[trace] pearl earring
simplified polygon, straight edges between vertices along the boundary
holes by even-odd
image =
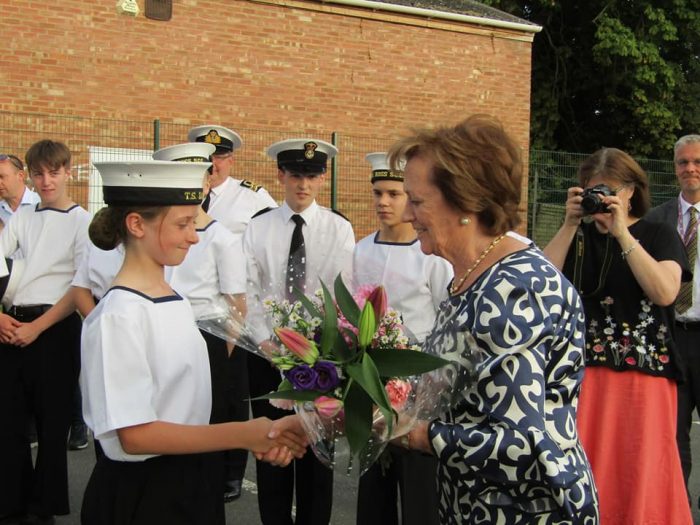
[[[465,226],[470,224],[471,223],[471,219],[468,217],[462,217],[459,222],[460,222],[461,225]]]

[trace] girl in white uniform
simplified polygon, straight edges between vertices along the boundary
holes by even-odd
[[[389,169],[385,153],[371,153],[367,157],[373,168],[371,180],[375,207],[380,226],[378,231],[364,238],[356,245],[353,255],[353,283],[355,287],[382,284],[386,290],[389,306],[401,313],[404,325],[417,341],[421,342],[432,328],[440,303],[448,297],[448,285],[453,276],[450,264],[442,258],[423,254],[412,225],[401,220],[407,199],[403,186],[403,172]],[[397,446],[389,445],[390,462],[388,466],[376,463],[361,478],[358,495],[357,523],[363,525],[398,524],[398,488],[401,493],[401,515],[403,525],[438,525],[436,476],[437,464],[435,458],[415,452],[407,452]]]
[[[164,265],[179,265],[197,238],[194,221],[202,197],[201,181],[208,164],[154,161],[135,163],[104,163],[96,165],[102,176],[106,208],[98,212],[90,227],[90,238],[101,248],[124,242],[125,260],[112,286],[85,321],[82,337],[83,370],[81,375],[85,419],[107,454],[97,462],[83,498],[82,522],[86,524],[202,524],[223,523],[223,500],[212,490],[204,452],[238,448],[250,449],[260,458],[283,466],[302,453],[305,442],[296,415],[274,422],[261,418],[242,423],[208,424],[211,406],[210,378],[206,346],[196,326],[189,302],[170,288],[164,277]]]

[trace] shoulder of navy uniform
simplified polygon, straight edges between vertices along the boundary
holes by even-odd
[[[255,183],[247,179],[244,179],[240,181],[239,186],[243,187],[254,192],[258,192],[262,189],[264,189],[262,185],[258,184]]]
[[[261,217],[265,216],[270,212],[276,210],[280,210],[280,208],[274,207],[266,207],[256,212],[251,218],[251,220],[255,220],[260,218]],[[272,216],[268,215],[267,215],[266,219]]]
[[[335,218],[341,219],[345,221],[350,222],[350,221],[345,215],[338,211],[337,210],[321,206],[319,206],[319,209],[324,213],[332,214]]]

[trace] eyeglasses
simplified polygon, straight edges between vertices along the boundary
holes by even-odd
[[[611,189],[614,195],[615,194],[619,193],[622,189],[624,189],[630,185],[629,183],[625,183],[616,188]]]
[[[24,170],[24,166],[21,160],[17,157],[13,155],[5,154],[0,154],[0,162],[8,160],[19,170]]]
[[[680,159],[676,161],[675,162],[676,165],[682,168],[686,167],[691,163],[696,167],[700,168],[700,158],[695,159],[691,160],[685,159]]]

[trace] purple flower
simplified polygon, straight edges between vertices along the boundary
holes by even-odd
[[[319,391],[326,392],[333,389],[339,385],[339,380],[336,367],[333,363],[326,361],[317,361],[313,368],[317,372],[316,387]]]
[[[318,375],[316,370],[305,364],[299,365],[284,373],[285,377],[291,383],[294,390],[301,391],[311,390],[315,389]]]

